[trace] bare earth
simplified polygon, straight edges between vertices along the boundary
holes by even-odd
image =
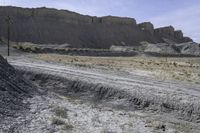
[[[29,54],[25,56],[11,57],[7,58],[10,64],[14,66],[17,70],[21,71],[26,78],[33,81],[36,86],[42,91],[43,95],[38,95],[24,101],[30,103],[30,111],[20,117],[12,121],[10,125],[0,125],[5,128],[1,132],[7,131],[22,132],[40,133],[63,132],[83,132],[88,133],[92,132],[103,133],[113,132],[120,133],[128,132],[141,133],[149,133],[153,132],[158,133],[199,133],[200,111],[200,91],[199,78],[200,74],[199,70],[200,64],[199,58],[185,59],[169,58],[171,59],[159,58],[148,58],[144,57],[122,58],[123,57],[116,58],[106,57],[102,58],[94,57],[76,57],[56,55],[35,55]]]

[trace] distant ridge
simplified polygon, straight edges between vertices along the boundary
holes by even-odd
[[[140,45],[140,42],[145,41],[152,43],[158,43],[163,42],[165,38],[177,43],[189,42],[193,40],[188,37],[184,37],[181,30],[175,31],[174,26],[168,26],[160,28],[154,29],[152,22],[145,22],[138,25],[134,18],[120,17],[109,16],[101,17],[97,17],[93,16],[83,15],[73,12],[65,10],[60,10],[49,8],[42,7],[40,8],[25,8],[6,6],[0,6],[0,37],[7,37],[7,31],[5,19],[8,15],[12,18],[11,33],[11,40],[18,42],[30,42],[42,44],[69,44],[73,47],[88,48],[110,48],[111,45],[122,45],[135,46]]]

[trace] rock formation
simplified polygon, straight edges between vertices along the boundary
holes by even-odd
[[[174,36],[174,34],[175,30],[173,26],[169,26],[167,27],[163,27],[155,29],[155,34],[159,35],[157,36],[162,36],[168,38],[173,38]]]
[[[146,47],[144,51],[144,52],[149,53],[155,53],[159,56],[163,56],[161,55],[164,54],[170,56],[200,56],[200,44],[198,44],[194,42],[190,42],[175,44],[161,43],[153,44],[146,42],[142,42],[141,44],[146,46]]]
[[[151,43],[156,43],[163,42],[162,37],[167,38],[179,43],[184,42],[191,41],[191,39],[182,37],[181,32],[175,32],[173,27],[167,27],[154,30],[153,25],[149,22],[147,22],[137,25],[135,19],[131,18],[114,17],[114,16],[99,17],[83,15],[65,10],[60,10],[45,8],[46,7],[29,9],[27,8],[11,7],[0,7],[0,36],[7,38],[7,31],[5,19],[9,15],[12,21],[11,28],[11,40],[18,42],[30,42],[42,44],[69,44],[73,47],[98,48],[110,48],[111,45],[122,45],[120,44],[131,46],[137,46],[142,41],[147,41]]]
[[[178,30],[174,32],[175,39],[176,38],[180,40],[183,39],[183,32],[180,30]]]
[[[137,25],[144,31],[145,31],[149,32],[152,36],[154,33],[154,27],[152,23],[150,22],[143,22],[145,23],[141,23]]]
[[[168,27],[163,27],[155,29],[154,32],[155,36],[159,36],[161,38],[167,38],[177,43],[180,43],[194,41],[188,37],[184,37],[182,31],[180,30],[175,31],[174,27],[172,26],[166,26]]]

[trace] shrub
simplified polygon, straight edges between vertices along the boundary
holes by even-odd
[[[69,124],[65,124],[63,128],[63,130],[71,130],[75,127],[73,125]]]
[[[52,124],[55,125],[64,125],[66,123],[62,120],[57,118],[53,118],[52,120]]]
[[[67,112],[67,110],[63,108],[57,107],[59,108],[56,108],[54,109],[55,115],[59,117],[66,118],[68,117]]]

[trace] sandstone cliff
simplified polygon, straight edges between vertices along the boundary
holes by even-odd
[[[146,22],[148,23],[137,24],[135,19],[131,18],[123,18],[110,16],[102,17],[95,17],[83,15],[65,10],[60,10],[45,8],[33,8],[33,9],[14,7],[0,7],[0,36],[7,38],[7,33],[6,23],[5,18],[9,15],[12,21],[11,28],[11,40],[18,42],[30,42],[42,44],[62,44],[66,43],[71,45],[73,47],[103,48],[108,48],[112,45],[126,45],[133,46],[140,45],[140,41],[147,41],[153,43],[163,42],[163,38],[168,38],[174,41],[180,43],[182,42],[193,41],[189,38],[184,38],[181,31],[174,31],[174,27],[167,27],[158,29],[154,29],[153,24]]]

